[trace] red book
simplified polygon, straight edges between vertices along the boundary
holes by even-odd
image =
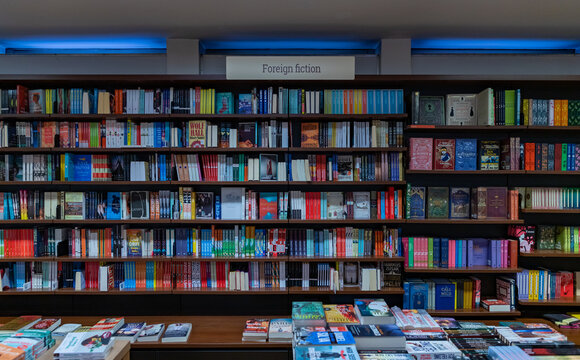
[[[574,277],[572,272],[565,271],[561,271],[561,297],[565,298],[569,298],[574,297]]]
[[[535,170],[535,143],[525,143],[524,146],[525,166],[525,170]]]
[[[517,240],[509,240],[508,242],[509,252],[508,250],[509,262],[509,267],[512,268],[517,268],[518,264],[518,259],[519,245]]]
[[[410,147],[409,170],[432,170],[433,154],[433,138],[410,138]]]
[[[17,85],[17,114],[24,114],[28,113],[29,107],[29,101],[28,88],[25,87],[20,85]]]
[[[455,164],[455,139],[434,139],[434,149],[433,153],[434,157],[434,169],[439,170],[454,170]]]
[[[367,90],[362,90],[362,114],[367,114]]]
[[[487,208],[487,218],[507,219],[507,188],[503,187],[488,187],[487,190],[486,206]]]
[[[561,143],[557,143],[556,145],[555,143],[554,163],[554,168],[556,171],[560,171],[562,167],[562,145]]]
[[[388,206],[389,210],[388,211],[389,215],[388,219],[394,219],[394,189],[393,187],[389,187],[389,199]]]

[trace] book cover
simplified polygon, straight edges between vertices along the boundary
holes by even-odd
[[[325,321],[325,315],[324,308],[322,302],[296,302],[296,301],[292,303],[292,321],[312,321]]]
[[[436,279],[435,282],[435,310],[455,310],[455,290],[456,292],[455,284],[449,281]]]
[[[108,220],[121,220],[121,192],[107,192],[107,196],[106,219]]]
[[[406,348],[408,353],[417,358],[423,359],[424,358],[428,358],[443,359],[452,359],[455,357],[461,357],[461,351],[455,346],[448,341],[407,341]]]
[[[319,148],[319,122],[302,122],[301,125],[301,147],[308,148]]]
[[[266,319],[250,319],[246,321],[244,330],[243,331],[243,336],[262,336],[266,337],[268,333],[270,320]]]
[[[84,220],[84,192],[65,192],[64,213],[64,220]]]
[[[389,307],[386,302],[382,299],[355,299],[354,304],[356,311],[363,317],[392,317]]]
[[[337,180],[340,181],[353,181],[353,159],[352,155],[337,155],[337,167],[338,171]]]
[[[239,94],[238,97],[238,113],[241,114],[252,114],[252,95],[250,94]]]
[[[239,123],[238,128],[238,147],[243,148],[247,148],[256,147],[256,123],[252,122],[246,123]]]
[[[410,205],[410,219],[425,219],[426,212],[425,211],[425,200],[426,196],[425,191],[425,187],[418,187],[412,186],[409,191]]]
[[[419,96],[419,119],[418,124],[425,125],[433,125],[440,126],[445,125],[445,121],[444,96]]]
[[[186,342],[188,338],[192,328],[192,323],[174,323],[167,326],[167,329],[164,334],[162,338],[162,342]]]
[[[382,325],[347,325],[347,329],[352,333],[356,340],[357,337],[377,337],[381,338],[394,337],[404,337],[405,335],[397,325],[393,324],[384,324]]]
[[[72,167],[74,169],[71,175],[69,171],[69,180],[74,181],[92,181],[92,159],[91,155],[69,154],[70,158]]]
[[[480,141],[480,170],[499,170],[500,152],[500,146],[499,141]]]
[[[556,227],[553,225],[538,225],[536,232],[536,242],[538,250],[555,250]]]
[[[204,148],[208,145],[206,144],[207,120],[194,120],[187,122],[188,129],[187,134],[188,132],[188,147],[193,148]]]
[[[165,324],[150,324],[145,326],[139,335],[139,337],[138,341],[142,342],[143,341],[157,341],[161,335],[165,327]]]
[[[487,198],[486,202],[487,212],[487,218],[507,219],[507,188],[503,187],[488,187],[486,192]]]
[[[327,219],[345,219],[344,201],[344,197],[342,192],[327,192]]]
[[[433,158],[433,138],[410,138],[409,141],[410,150],[409,167],[410,170],[432,170]]]
[[[370,219],[370,192],[353,192],[354,204],[354,219]]]
[[[221,218],[225,220],[240,220],[244,219],[245,215],[245,204],[243,200],[245,193],[245,188],[233,187],[221,187]]]
[[[354,310],[353,305],[347,304],[331,304],[327,305],[323,305],[325,314],[326,320],[328,324],[338,325],[357,324],[359,323],[359,321]]]
[[[214,196],[213,192],[196,192],[195,194],[196,198],[195,203],[196,219],[213,219],[214,205]]]
[[[277,219],[278,211],[277,207],[278,203],[278,197],[276,192],[262,192],[258,195],[260,196],[259,205],[259,211],[260,219],[265,220]]]
[[[216,107],[215,112],[217,114],[234,114],[233,103],[233,94],[230,92],[219,92],[215,94],[215,103]]]
[[[299,346],[294,349],[294,360],[322,360],[329,359],[352,360],[360,360],[358,353],[354,345],[329,345],[325,346]]]
[[[37,90],[28,90],[29,102],[28,100],[29,108],[29,113],[34,114],[45,114],[45,91],[41,89]]]
[[[462,171],[470,171],[477,170],[477,139],[456,139],[456,147],[455,166],[455,170]]]
[[[448,94],[446,97],[446,125],[455,126],[477,126],[476,107],[476,94]]]
[[[450,218],[461,219],[468,219],[470,216],[470,188],[456,188],[452,187],[450,190]]]
[[[428,214],[428,218],[432,219],[437,218],[449,218],[449,187],[428,187],[428,208],[427,210]]]
[[[278,167],[278,154],[260,154],[260,181],[274,181],[278,179],[278,173],[277,175]]]
[[[434,169],[439,170],[454,170],[455,166],[455,139],[434,139]]]
[[[482,238],[475,238],[467,240],[471,243],[471,253],[470,251],[471,259],[469,262],[471,266],[487,266],[489,257],[489,244],[490,240]]]
[[[131,219],[149,219],[149,191],[130,191],[130,205]]]
[[[143,229],[126,229],[127,243],[127,255],[131,257],[143,257],[142,250],[142,243],[144,238]]]

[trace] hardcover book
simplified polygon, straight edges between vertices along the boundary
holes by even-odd
[[[553,225],[537,225],[537,233],[536,237],[537,243],[537,250],[555,250],[556,227]]]
[[[233,94],[230,92],[219,92],[215,94],[216,114],[234,114],[233,103]]]
[[[450,218],[461,219],[468,219],[470,216],[470,188],[450,188]]]
[[[455,293],[456,291],[455,284],[449,281],[441,279],[435,279],[435,309],[440,310],[455,310]]]
[[[276,192],[262,192],[258,195],[260,196],[259,205],[259,209],[260,219],[265,220],[277,219],[278,211],[277,207],[278,203],[278,197]]]
[[[476,94],[448,94],[446,97],[446,124],[452,126],[477,126],[476,105]]]
[[[301,125],[301,147],[308,148],[319,148],[319,122],[302,122]]]
[[[193,148],[204,148],[207,146],[206,141],[207,122],[204,120],[196,120],[194,121],[190,121],[187,123],[188,133],[188,147]]]
[[[438,126],[445,125],[445,121],[444,96],[419,96],[419,120],[418,124],[425,125],[434,125]]]
[[[409,170],[432,170],[433,156],[433,138],[410,138],[409,141],[410,149]]]
[[[278,175],[277,173],[278,169],[278,155],[274,154],[260,154],[260,180],[263,181],[278,180]]]
[[[238,113],[241,114],[252,114],[252,95],[250,94],[239,94],[238,97]]]
[[[239,123],[238,128],[238,147],[243,148],[249,148],[256,147],[256,123],[252,122],[246,123]]]
[[[477,139],[456,139],[456,147],[455,166],[455,170],[462,171],[470,171],[477,170]]]
[[[195,204],[196,210],[196,219],[213,219],[214,207],[214,196],[213,192],[195,192],[196,200]]]
[[[84,204],[84,192],[65,192],[64,215],[64,220],[83,220],[85,211]]]
[[[359,321],[354,310],[353,306],[349,304],[330,304],[328,305],[323,305],[326,319],[328,326],[338,326],[352,324],[359,324]]]
[[[411,187],[409,191],[410,205],[410,219],[425,219],[426,214],[425,209],[426,202],[425,200],[426,196],[425,191],[425,187]]]
[[[431,219],[439,218],[440,219],[445,219],[449,218],[449,187],[428,187],[428,218]]]
[[[337,181],[353,181],[353,159],[352,155],[338,155],[337,158],[337,164],[338,172]]]
[[[329,219],[345,219],[344,202],[344,197],[342,192],[327,192],[327,212],[328,210],[327,217]]]
[[[439,170],[454,170],[455,166],[455,139],[434,139],[434,169]]]
[[[149,191],[130,191],[130,198],[131,202],[130,205],[131,219],[149,219]]]
[[[480,141],[480,170],[499,170],[500,154],[500,146],[499,141]]]
[[[506,219],[507,217],[507,188],[503,187],[487,187],[487,192],[486,190],[487,198],[486,204],[487,210],[487,218]]]

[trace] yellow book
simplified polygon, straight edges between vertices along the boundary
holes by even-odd
[[[574,235],[573,233],[574,245],[574,253],[580,253],[579,244],[579,235],[580,235],[578,226],[574,226],[573,229]],[[572,229],[569,229],[569,231],[572,231]]]
[[[337,326],[352,325],[359,324],[359,321],[355,312],[353,305],[349,304],[330,304],[328,305],[323,305],[324,310],[325,314],[326,320],[329,326]]]
[[[522,107],[523,117],[523,125],[527,126],[529,123],[529,100],[527,99],[523,99]]]
[[[215,89],[211,89],[211,114],[215,114]]]
[[[566,99],[562,100],[561,101],[561,126],[568,126],[568,100]]]
[[[189,189],[191,196],[190,194],[191,200],[191,218],[192,220],[196,219],[196,193],[192,191],[191,192],[191,188]]]
[[[554,100],[554,125],[557,126],[562,126],[562,122],[561,115],[562,115],[561,108],[561,102],[563,101],[555,99],[557,100]]]
[[[185,212],[183,211],[184,207],[184,202],[183,189],[181,186],[179,189],[179,196],[180,212],[180,219],[185,219]]]

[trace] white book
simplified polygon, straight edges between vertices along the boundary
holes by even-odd
[[[221,215],[222,219],[227,220],[244,220],[244,210],[245,206],[244,201],[245,188],[241,187],[222,187],[221,192],[221,203],[222,211]]]

